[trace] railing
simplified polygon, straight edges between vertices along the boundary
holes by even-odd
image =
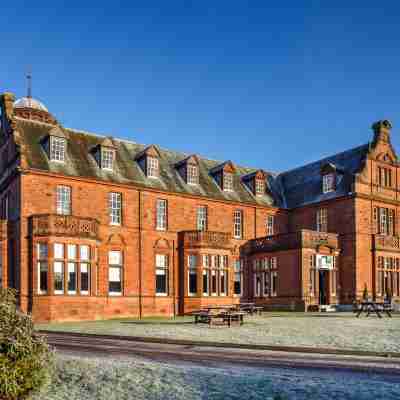
[[[251,253],[260,252],[267,252],[271,251],[304,248],[316,248],[320,246],[326,246],[334,249],[338,249],[338,234],[320,232],[309,230],[301,230],[296,232],[254,239],[249,241],[245,246],[247,252]]]
[[[193,247],[204,247],[227,248],[231,248],[231,235],[227,233],[222,232],[202,231],[186,231],[182,232],[183,236],[184,246],[188,248]]]
[[[84,218],[73,216],[68,216],[49,214],[45,214],[39,215],[32,216],[32,236],[59,236],[78,237],[96,239],[98,238],[98,230],[99,224],[95,219],[89,218]]]
[[[395,250],[399,251],[400,249],[400,237],[396,236],[374,235],[374,248],[378,250]]]

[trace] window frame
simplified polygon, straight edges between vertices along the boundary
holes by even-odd
[[[159,178],[159,159],[156,157],[151,156],[147,156],[146,159],[146,176],[149,178],[155,178],[155,179]]]
[[[236,239],[243,239],[243,210],[234,210],[233,219],[234,219],[233,236]]]
[[[274,234],[275,216],[273,215],[267,215],[266,220],[266,236],[273,236],[275,233]]]
[[[59,215],[71,215],[72,213],[72,189],[70,186],[64,185],[57,185],[56,188],[56,214]]]
[[[328,209],[326,208],[320,208],[317,210],[316,217],[316,228],[317,232],[321,232],[326,233],[328,232]]]
[[[155,295],[158,296],[165,297],[169,295],[169,255],[162,253],[157,253],[155,256]],[[157,276],[161,276],[161,275],[165,276],[165,290],[162,292],[158,292],[157,289]],[[162,274],[158,274],[158,272],[163,272]],[[160,262],[158,261],[163,260],[163,262],[158,263]]]
[[[208,230],[208,207],[203,205],[201,205],[197,207],[197,229],[198,231],[202,231],[204,232]]]
[[[108,295],[111,296],[123,296],[124,286],[123,281],[124,283],[123,266],[124,262],[122,250],[117,249],[113,249],[108,251]],[[111,269],[115,269],[115,270],[119,269],[120,287],[120,291],[112,291],[110,287],[110,282],[118,282],[116,281],[110,281],[110,273]],[[111,263],[111,254],[114,253],[119,253],[119,258],[120,262],[118,263]]]
[[[65,138],[60,137],[56,136],[50,136],[49,155],[50,161],[64,163],[66,159],[67,142]]]
[[[265,182],[264,180],[259,178],[255,178],[254,183],[255,187],[254,185],[255,195],[258,196],[263,196],[265,193],[265,189],[266,187]]]
[[[187,184],[192,185],[198,185],[199,181],[199,169],[197,165],[193,164],[187,164],[186,169],[186,178]]]
[[[110,226],[111,225],[116,226],[121,226],[122,224],[122,194],[119,192],[109,192],[108,197],[109,219]]]
[[[226,191],[230,192],[234,191],[234,188],[233,183],[234,177],[232,172],[226,172],[224,171],[222,175],[223,183],[223,190]]]
[[[167,231],[168,227],[168,203],[166,199],[157,199],[156,202],[156,230],[161,231]],[[159,212],[163,210],[163,215]]]
[[[327,193],[335,191],[335,186],[336,176],[333,172],[325,174],[322,177],[322,191],[324,194]]]
[[[115,158],[115,150],[111,148],[107,147],[101,146],[100,153],[100,163],[101,169],[105,170],[112,171],[114,170]],[[111,157],[108,156],[112,155],[111,156]]]

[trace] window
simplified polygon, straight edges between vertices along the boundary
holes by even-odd
[[[220,276],[220,295],[222,296],[226,296],[228,289],[227,291],[228,272],[227,270],[223,270],[219,272]]]
[[[198,183],[198,168],[196,165],[188,164],[187,167],[187,182],[188,184],[197,185]]]
[[[114,157],[115,153],[114,150],[107,148],[102,148],[101,151],[101,167],[102,169],[113,170],[114,161]]]
[[[322,189],[323,193],[327,193],[335,190],[335,175],[331,173],[332,174],[329,174],[323,175],[322,179]]]
[[[120,193],[111,192],[110,194],[109,192],[109,206],[110,224],[113,225],[121,225],[121,212],[122,208],[121,195]]]
[[[196,270],[197,264],[197,256],[195,255],[189,255],[188,258],[188,275],[189,273],[188,280],[188,292],[189,296],[192,295],[196,295],[197,293],[197,268]]]
[[[216,270],[212,270],[211,273],[211,295],[213,296],[217,296],[217,272]]]
[[[48,290],[48,247],[46,243],[38,243],[37,247],[38,273],[38,294],[46,294]]]
[[[316,293],[316,256],[317,255],[313,254],[311,255],[310,256],[309,275],[309,292],[310,296],[314,296]]]
[[[166,230],[167,228],[167,201],[162,199],[157,199],[156,206],[156,229],[159,230]]]
[[[328,230],[327,223],[328,225],[328,220],[327,209],[319,209],[317,212],[317,231],[322,232],[327,232]]]
[[[207,207],[205,206],[199,206],[197,209],[197,230],[202,231],[206,231],[207,229]]]
[[[239,296],[243,293],[241,291],[242,289],[242,264],[241,260],[235,260],[234,267],[234,295]]]
[[[203,269],[203,296],[209,296],[209,281],[210,271],[207,269]]]
[[[89,261],[90,259],[90,247],[87,245],[81,245],[80,248],[80,260],[83,261]]]
[[[265,182],[263,180],[259,179],[255,179],[255,193],[257,196],[261,196],[265,194]]]
[[[108,257],[109,265],[109,295],[122,295],[122,255],[121,251],[109,251]]]
[[[391,187],[392,185],[392,172],[390,168],[378,167],[377,168],[376,183],[380,186]]]
[[[162,296],[163,295],[168,295],[168,257],[167,255],[163,255],[157,254],[156,257],[156,295]]]
[[[67,186],[57,186],[56,191],[56,208],[57,214],[62,215],[70,215],[71,213],[71,188]]]
[[[266,221],[266,234],[267,236],[271,236],[274,235],[274,216],[270,215],[268,215]]]
[[[262,274],[257,273],[254,277],[255,278],[254,285],[254,293],[255,297],[261,297],[261,288],[262,284],[261,282]]]
[[[76,260],[77,256],[77,245],[73,244],[69,244],[67,245],[67,249],[68,259],[71,260]]]
[[[57,259],[64,259],[64,245],[60,243],[55,243],[54,246],[54,258]]]
[[[233,191],[233,174],[228,172],[224,172],[223,175],[223,190],[226,191]]]
[[[57,294],[64,294],[64,262],[60,261],[55,261],[54,264],[54,293]]]
[[[235,210],[234,213],[234,238],[241,239],[242,237],[242,226],[243,214],[241,210]]]
[[[374,207],[373,212],[374,233],[379,233],[383,235],[395,235],[396,230],[395,217],[395,210],[391,209],[378,207]]]
[[[83,295],[88,295],[89,293],[90,272],[90,264],[86,263],[81,263],[80,266],[80,294]]]
[[[63,138],[52,136],[50,138],[50,160],[55,161],[64,162],[65,160],[66,140]]]
[[[76,282],[76,263],[72,262],[68,262],[68,274],[67,278],[68,288],[68,294],[76,294]]]
[[[159,161],[157,158],[148,156],[147,159],[147,176],[153,178],[157,178],[159,174]]]

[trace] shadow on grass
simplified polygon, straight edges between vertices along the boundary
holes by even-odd
[[[121,324],[128,325],[154,325],[154,324],[179,326],[184,325],[194,325],[194,321],[175,321],[171,320],[165,321],[161,321],[137,320],[134,320],[130,321],[122,321],[118,322]]]

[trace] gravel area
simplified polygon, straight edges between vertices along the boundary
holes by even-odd
[[[244,325],[229,328],[220,326],[212,327],[203,324],[193,325],[191,317],[180,317],[175,319],[113,320],[88,322],[43,324],[37,325],[37,329],[60,331],[126,335],[148,337],[195,340],[252,344],[320,347],[342,349],[400,352],[400,315],[394,315],[392,319],[386,317],[379,319],[375,316],[356,318],[353,313],[318,314],[289,313],[281,314],[266,313],[262,316],[247,316]]]
[[[128,361],[120,359],[82,358],[63,355],[58,358],[55,376],[51,386],[31,400],[93,400],[123,400],[128,399],[143,400],[169,399],[201,400],[231,399],[250,400],[286,399],[307,400],[343,399],[356,400],[383,399],[390,400],[398,399],[400,395],[400,377],[360,373],[332,372],[287,369],[215,368],[169,365],[152,362],[139,361]]]

